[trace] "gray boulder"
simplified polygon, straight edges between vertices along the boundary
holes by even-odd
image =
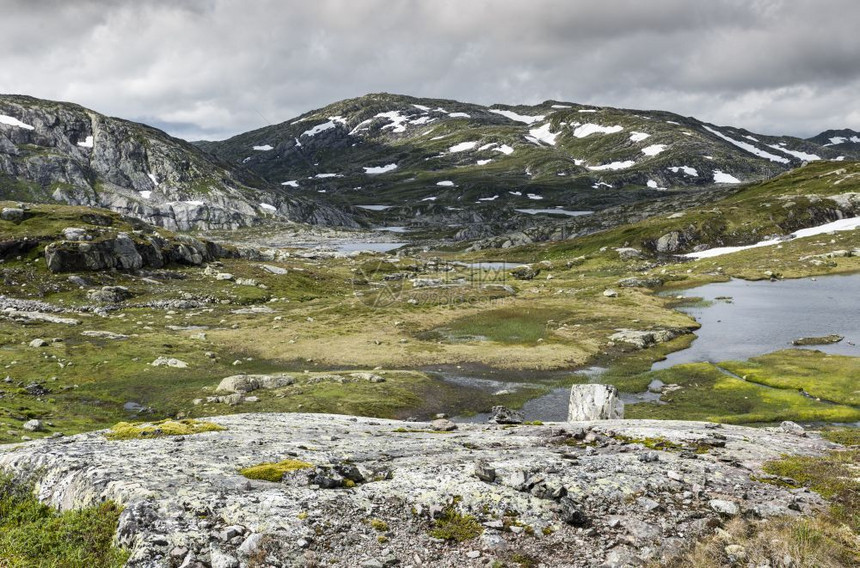
[[[4,209],[0,213],[0,219],[7,221],[15,222],[19,222],[24,219],[25,213],[23,209],[17,208],[7,208],[2,208]]]
[[[37,432],[41,431],[45,428],[40,420],[33,419],[26,422],[22,425],[22,429],[26,431],[33,432]]]
[[[526,264],[526,265],[517,266],[510,271],[510,273],[515,279],[524,280],[531,280],[535,278],[541,272],[540,268],[536,268],[531,265]]]
[[[261,389],[273,389],[291,385],[295,382],[293,377],[286,375],[253,375],[241,374],[226,377],[220,382],[216,390],[221,392],[242,393],[246,393]]]
[[[492,407],[492,415],[489,421],[498,424],[521,424],[524,420],[522,413],[500,405]]]
[[[624,418],[624,404],[618,396],[618,390],[613,385],[591,384],[584,385],[573,385],[571,389],[568,413],[568,422],[616,419]]]
[[[104,303],[117,303],[130,298],[134,295],[132,293],[128,288],[121,286],[105,286],[97,290],[91,290],[86,293],[89,300]]]

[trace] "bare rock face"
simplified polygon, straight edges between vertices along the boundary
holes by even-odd
[[[586,385],[574,385],[571,389],[568,418],[569,422],[618,419],[623,418],[624,406],[618,395],[617,389],[613,385],[588,384]]]
[[[38,498],[63,510],[89,506],[110,498],[124,506],[116,540],[132,552],[127,568],[161,568],[252,565],[249,555],[301,560],[310,553],[319,566],[425,566],[477,568],[498,559],[506,549],[541,558],[543,565],[561,568],[655,564],[677,553],[680,544],[713,531],[714,523],[731,516],[761,517],[809,515],[825,506],[818,495],[760,482],[760,463],[783,455],[815,455],[833,447],[818,436],[800,437],[777,428],[751,428],[682,421],[618,420],[573,426],[564,423],[524,426],[460,423],[455,430],[434,430],[432,424],[335,415],[265,413],[210,417],[225,430],[187,436],[132,440],[109,440],[100,432],[0,446],[0,470],[36,483]],[[474,537],[460,544],[440,544],[431,531],[446,510],[473,517]],[[241,468],[290,458],[308,464],[275,482],[242,477]],[[676,448],[710,448],[693,459],[678,449],[652,450],[635,440],[664,438]],[[386,525],[384,542],[368,519]],[[531,527],[535,536],[520,534],[523,527]],[[306,566],[298,561],[272,565]],[[482,551],[480,556],[467,556],[467,551]]]

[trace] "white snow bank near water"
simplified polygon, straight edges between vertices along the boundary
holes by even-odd
[[[730,247],[721,247],[693,253],[689,253],[681,256],[694,259],[709,258],[750,249],[780,244],[792,239],[809,237],[832,232],[854,230],[860,227],[860,217],[852,217],[831,222],[826,224],[799,230],[784,238],[778,238],[765,240],[751,245]]]
[[[13,117],[5,115],[0,115],[0,124],[5,124],[29,130],[34,130],[34,127],[19,120]]]

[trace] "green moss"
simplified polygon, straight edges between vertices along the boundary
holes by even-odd
[[[111,568],[123,566],[129,557],[129,552],[113,547],[113,540],[121,510],[114,502],[106,502],[93,507],[61,513],[54,509],[41,503],[33,496],[32,487],[13,481],[9,476],[0,476],[0,566],[7,568]]]
[[[624,443],[631,443],[640,444],[650,449],[665,451],[679,451],[685,448],[683,445],[671,441],[663,437],[641,438],[637,438],[620,435],[616,435],[615,438]]]
[[[480,536],[483,532],[483,528],[476,518],[470,515],[465,515],[458,512],[453,505],[445,508],[441,516],[433,522],[433,528],[428,532],[432,537],[445,540],[457,542],[463,542]]]
[[[836,443],[846,446],[860,446],[860,429],[856,428],[835,428],[821,431],[821,436],[830,441]]]
[[[156,422],[147,422],[135,423],[121,422],[117,424],[105,435],[108,439],[115,440],[144,439],[168,436],[190,435],[199,433],[226,430],[223,426],[214,423],[191,419],[175,420],[168,419]]]
[[[661,401],[665,404],[643,403],[627,405],[625,415],[631,418],[702,420],[736,424],[777,422],[785,420],[800,421],[851,422],[860,420],[860,407],[843,404],[831,404],[809,398],[792,386],[769,386],[735,377],[720,370],[724,364],[696,363],[682,365],[642,375],[646,384],[656,378],[667,384],[681,385],[680,389],[662,396]],[[755,359],[759,368],[776,377],[779,362],[785,357],[796,362],[802,361],[807,372],[812,372],[819,363],[822,369],[832,368],[829,363],[835,358],[845,360],[844,369],[852,368],[858,358],[831,356],[813,351],[795,357],[793,350]],[[817,375],[819,388],[845,393],[849,383],[848,375],[835,372],[831,375],[821,370]]]
[[[860,461],[860,450],[853,449],[831,452],[824,456],[817,457],[803,456],[785,456],[781,459],[765,463],[762,468],[766,473],[783,478],[789,478],[801,485],[806,486],[831,501],[831,514],[835,519],[848,525],[856,532],[860,531],[860,479],[857,475],[857,465]]]
[[[280,482],[285,474],[294,471],[311,468],[313,465],[303,461],[290,459],[275,463],[268,462],[240,469],[239,473],[249,479],[262,480],[274,482]]]
[[[377,518],[373,518],[368,521],[369,525],[375,530],[379,532],[385,532],[389,530],[389,526],[387,522]]]

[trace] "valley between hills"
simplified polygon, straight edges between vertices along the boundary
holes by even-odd
[[[39,498],[64,510],[91,511],[104,533],[97,566],[341,566],[693,566],[715,549],[723,565],[780,557],[783,566],[849,566],[859,558],[857,479],[860,275],[860,169],[853,132],[829,132],[808,140],[757,134],[661,112],[602,108],[552,101],[533,107],[484,106],[390,95],[367,95],[221,142],[186,143],[150,127],[104,116],[73,104],[0,96],[0,465],[19,481],[3,478],[6,507],[20,506],[14,483],[36,483]],[[568,392],[579,384],[612,384],[625,404],[623,420],[568,422]],[[785,313],[779,332],[764,321],[733,319],[765,301],[772,301],[769,314]],[[0,538],[0,551],[27,567],[22,534]],[[731,340],[757,326],[743,343],[756,344],[737,359]],[[708,358],[660,365],[701,346]],[[826,294],[829,301],[804,311],[804,295]],[[797,545],[801,531],[815,533],[814,544]],[[739,326],[717,340],[712,329]]]

